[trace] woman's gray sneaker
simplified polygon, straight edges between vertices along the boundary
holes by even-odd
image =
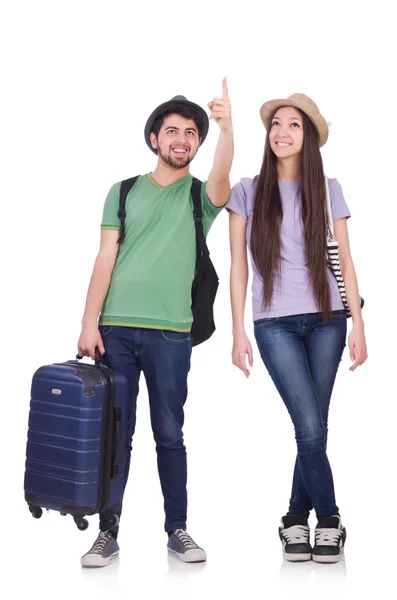
[[[119,546],[117,542],[109,531],[100,531],[98,536],[92,547],[81,559],[81,565],[84,567],[91,567],[91,568],[107,566],[111,560],[117,557],[119,553]]]
[[[346,530],[342,525],[340,516],[337,515],[320,519],[319,520],[315,530],[315,545],[313,551],[313,560],[317,562],[326,563],[334,563],[339,561],[341,555],[344,551],[344,547],[346,539]]]
[[[176,529],[169,538],[167,546],[169,552],[178,556],[181,561],[186,562],[201,562],[206,561],[207,556],[204,550],[198,546],[187,532],[182,529]]]
[[[312,549],[310,543],[310,531],[306,517],[287,515],[281,518],[281,525],[279,528],[279,536],[283,546],[283,551],[285,559],[292,562],[307,561],[312,559]]]

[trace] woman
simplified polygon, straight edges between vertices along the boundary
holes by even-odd
[[[295,94],[286,99],[266,102],[261,109],[261,117],[268,133],[261,172],[255,179],[243,179],[233,189],[228,208],[230,214],[231,272],[231,297],[233,321],[233,363],[249,377],[246,358],[252,368],[252,348],[244,328],[244,311],[248,276],[247,245],[250,250],[253,273],[252,295],[255,338],[263,361],[292,419],[297,443],[297,456],[288,513],[282,518],[279,533],[286,559],[294,561],[314,559],[319,562],[337,562],[343,550],[346,535],[335,500],[333,478],[326,452],[328,411],[333,385],[345,345],[347,324],[346,313],[336,278],[328,265],[327,254],[327,208],[326,185],[329,189],[334,235],[339,245],[340,264],[345,284],[347,300],[353,323],[349,339],[352,372],[367,359],[367,352],[358,286],[349,246],[347,223],[350,213],[337,180],[324,178],[320,148],[328,139],[328,126],[313,100],[302,94]],[[312,507],[316,512],[317,520],[314,548],[310,544],[308,517]]]

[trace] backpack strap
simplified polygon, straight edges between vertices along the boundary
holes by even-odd
[[[202,256],[209,256],[209,252],[204,233],[202,222],[203,212],[202,214],[201,196],[201,192],[202,182],[199,180],[193,177],[191,190],[194,210],[193,211],[195,225],[196,235],[196,264],[198,259]]]
[[[126,199],[128,194],[135,184],[139,176],[136,176],[126,180],[123,180],[121,183],[119,201],[119,206],[118,215],[120,222],[120,233],[118,241],[119,245],[122,243],[125,237],[125,225],[126,211],[125,213]]]

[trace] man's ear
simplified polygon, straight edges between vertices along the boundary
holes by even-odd
[[[150,141],[153,148],[156,149],[158,148],[157,139],[157,138],[153,132],[150,135]]]

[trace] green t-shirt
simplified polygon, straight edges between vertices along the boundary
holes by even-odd
[[[130,326],[181,331],[190,331],[192,322],[191,301],[191,287],[194,276],[196,256],[196,243],[191,192],[192,175],[188,175],[166,187],[159,186],[148,174],[139,177],[126,199],[125,239],[121,245],[112,275],[110,287],[99,320],[99,325]],[[118,217],[120,182],[112,185],[105,202],[101,229],[120,229],[120,222]],[[222,209],[212,205],[206,192],[206,183],[203,183],[201,193],[204,233],[207,234],[214,220]]]

